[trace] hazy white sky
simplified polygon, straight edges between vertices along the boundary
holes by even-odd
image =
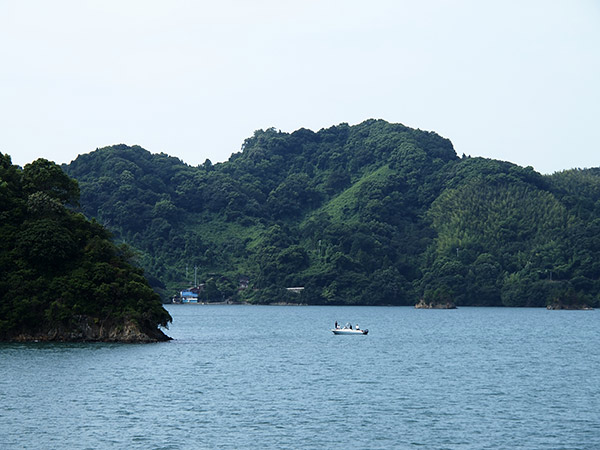
[[[41,156],[62,164],[102,146],[121,143],[140,145],[154,153],[165,152],[195,166],[208,158],[215,162],[227,160],[256,129],[273,127],[290,132],[302,127],[316,130],[344,122],[355,124],[372,117],[436,132],[452,140],[457,153],[506,160],[547,173],[569,168],[600,166],[600,1],[596,0],[389,0],[213,0],[139,0],[0,0],[0,152],[11,154],[14,163],[23,165]]]

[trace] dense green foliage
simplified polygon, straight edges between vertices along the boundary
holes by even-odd
[[[69,329],[73,321],[84,316],[93,320],[119,322],[127,320],[137,323],[141,330],[156,329],[158,325],[166,326],[171,318],[161,305],[159,297],[151,288],[143,276],[143,271],[129,263],[131,252],[124,246],[118,247],[112,243],[109,233],[95,221],[90,222],[80,213],[74,213],[70,207],[78,205],[79,189],[77,182],[67,176],[58,165],[40,158],[22,169],[12,164],[9,155],[0,155],[0,339],[10,338],[20,333],[36,334],[57,328]]]
[[[138,263],[150,274],[152,285],[166,297],[191,283],[196,265],[199,269],[199,279],[207,282],[203,299],[216,301],[231,297],[254,302],[280,301],[328,304],[415,304],[420,298],[453,300],[458,305],[544,306],[553,302],[597,304],[600,285],[600,174],[599,169],[567,171],[548,176],[508,163],[481,158],[457,157],[450,141],[435,134],[379,120],[370,120],[356,126],[340,125],[314,132],[304,129],[285,134],[274,129],[256,131],[226,163],[191,166],[164,154],[152,154],[139,147],[116,145],[82,155],[63,169],[80,182],[82,211],[110,228],[118,238],[139,250]],[[238,292],[238,280],[246,275],[251,287]],[[286,292],[285,287],[304,286],[302,294]]]

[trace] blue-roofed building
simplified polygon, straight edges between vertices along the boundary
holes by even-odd
[[[180,295],[182,303],[198,303],[198,294],[188,290],[189,291],[181,291]]]

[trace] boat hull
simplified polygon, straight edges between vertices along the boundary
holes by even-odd
[[[332,329],[331,331],[336,335],[367,335],[368,331],[369,330],[364,330],[344,329]]]

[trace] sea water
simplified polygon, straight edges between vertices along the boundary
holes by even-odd
[[[329,449],[345,447],[376,449],[600,449],[600,311],[549,311],[541,309],[461,308],[454,310],[419,310],[401,307],[236,306],[171,305],[167,307],[174,320],[167,332],[174,340],[156,344],[68,344],[58,343],[0,344],[0,449]],[[330,330],[336,320],[370,329],[367,336],[335,336]]]

